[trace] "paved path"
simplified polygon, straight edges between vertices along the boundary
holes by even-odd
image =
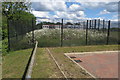
[[[106,54],[108,53],[105,54],[74,54],[68,55],[70,56],[68,57],[73,56],[77,58],[72,58],[72,59],[76,60],[80,60],[83,62],[78,62],[80,66],[81,65],[83,67],[89,72],[93,75],[98,78],[118,78],[118,53],[116,52]]]

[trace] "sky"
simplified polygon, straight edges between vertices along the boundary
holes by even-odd
[[[114,2],[111,0],[100,0],[103,2],[97,1],[99,0],[94,0],[94,3],[93,0],[86,0],[82,1],[84,0],[77,1],[79,0],[70,1],[64,0],[58,1],[48,0],[43,2],[38,0],[34,0],[31,5],[32,10],[31,13],[35,15],[36,18],[37,16],[37,20],[38,22],[43,21],[51,21],[49,22],[56,21],[60,21],[63,17],[63,19],[71,22],[76,21],[83,21],[89,19],[87,20],[92,19],[102,19],[100,20],[104,19],[107,20],[118,21],[118,3],[117,1],[119,0],[115,0]]]

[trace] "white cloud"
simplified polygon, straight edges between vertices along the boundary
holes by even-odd
[[[37,23],[36,24],[40,22],[52,22],[52,20],[50,19],[39,19],[39,17],[36,21]]]
[[[107,3],[112,2],[118,2],[120,0],[113,0],[115,1],[111,0],[75,0],[75,2],[103,2]]]
[[[103,1],[99,2],[81,2],[81,6],[85,8],[95,9],[99,8],[103,8],[107,10],[109,12],[118,12],[118,2],[104,2],[106,1],[102,2]]]
[[[41,17],[47,18],[51,17],[50,16],[49,12],[36,11],[32,11],[32,15],[33,13],[35,17],[40,17],[43,18]]]
[[[117,22],[119,20],[117,19],[111,19],[111,21]]]
[[[66,6],[65,2],[55,2],[57,3],[53,2],[54,8],[54,10],[63,11],[65,11],[67,6]]]
[[[79,11],[83,10],[83,6],[82,8],[81,6],[77,4],[73,4],[69,7],[68,11],[73,11],[71,12]]]
[[[117,12],[118,6],[117,8],[118,4],[117,3],[112,1],[113,0],[101,0],[103,1],[94,0],[94,3],[93,0],[86,0],[82,1],[84,0],[79,1],[81,5],[76,4],[72,4],[68,9],[65,3],[65,0],[62,0],[58,2],[59,1],[52,1],[50,2],[49,0],[46,2],[43,1],[42,3],[41,1],[33,3],[32,6],[32,8],[34,8],[32,12],[36,17],[47,18],[55,19],[56,18],[62,18],[67,19],[71,21],[79,20],[94,19],[104,19],[100,17],[98,18],[87,18],[84,12],[85,9],[88,8],[86,9],[90,8],[89,9],[91,8],[92,9],[102,8],[105,9],[98,14],[107,14],[113,12]],[[54,14],[50,14],[49,11],[54,12]],[[46,20],[42,19],[43,20],[50,21],[52,21],[48,19]]]
[[[107,4],[106,5],[105,7],[107,11],[112,12],[118,12],[118,3],[116,2],[111,2]]]
[[[34,9],[34,10],[39,11],[65,11],[66,9],[66,7],[65,2],[34,2],[33,1],[32,6]]]
[[[55,13],[58,17],[63,18],[69,18],[67,13],[65,12],[56,11]]]
[[[107,2],[105,3],[112,2],[118,2],[120,0],[113,0],[115,1],[111,0],[30,0],[33,2],[47,2],[51,1],[58,2],[64,1],[65,2]]]
[[[104,10],[100,12],[99,15],[107,14],[111,13],[106,10]]]
[[[78,19],[80,19],[84,17],[85,17],[85,15],[84,11],[71,12],[67,12],[63,11],[65,12],[57,11],[56,10],[55,14],[57,17],[67,19],[75,19],[73,20]]]
[[[76,16],[79,17],[85,17],[86,16],[84,12],[85,11],[78,11],[77,13],[76,11]]]
[[[81,2],[81,6],[85,8],[94,9],[101,8],[105,7],[105,4],[107,3],[103,2]]]
[[[55,15],[53,15],[53,18],[61,18],[59,16]]]
[[[87,21],[85,20],[91,20],[98,19],[103,20],[105,18],[103,17],[98,17],[94,18],[84,17],[80,19]]]
[[[72,4],[68,9],[67,7],[65,3],[66,2],[61,1],[63,2],[43,2],[45,3],[41,2],[35,3],[33,1],[32,6],[32,8],[34,8],[32,12],[36,17],[47,18],[52,18],[50,19],[57,18],[72,19],[76,20],[74,19],[80,19],[81,17],[85,17],[85,14],[82,7],[81,6],[77,4]],[[49,11],[52,11],[56,14],[50,14]]]
[[[57,19],[63,19],[61,18],[66,19],[75,19],[73,20],[77,19],[80,19],[84,17],[85,17],[84,11],[73,12],[71,13],[63,11],[55,11],[55,15],[51,15],[49,12],[37,11],[32,11],[32,15],[33,14],[37,17],[43,19],[44,18],[55,19],[59,18]]]

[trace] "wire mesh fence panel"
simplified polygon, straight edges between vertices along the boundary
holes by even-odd
[[[79,21],[75,22],[69,22],[68,20],[64,20],[63,33],[64,37],[63,38],[63,46],[76,46],[85,45],[85,31],[83,25],[84,27],[84,23],[82,22],[77,22]]]
[[[37,25],[41,26],[41,28],[34,31],[35,33],[35,39],[39,42],[38,46],[41,47],[56,47],[60,46],[60,42],[61,38],[60,39],[61,32],[61,28],[60,21],[58,22],[54,22],[56,23],[50,22],[41,22],[38,24]]]
[[[36,20],[31,19],[26,21],[20,20],[9,20],[9,32],[10,48],[11,50],[15,50],[29,48],[33,46],[34,40],[36,40],[39,42],[38,47],[52,47],[73,46],[90,45],[97,45],[114,44],[118,44],[118,40],[119,28],[115,27],[111,21],[102,20],[98,19],[94,20],[78,21],[79,20],[72,21],[68,20],[58,19],[59,20],[54,19],[54,21],[49,22],[51,21],[46,22],[46,20],[44,21],[42,21],[36,24],[35,21]]]
[[[32,28],[30,27],[32,27],[31,22],[32,20],[23,21],[21,20],[9,20],[9,39],[10,43],[9,41],[10,45],[10,50],[15,50],[24,49],[32,47],[31,37],[28,35],[27,35],[31,30],[32,32]]]
[[[110,27],[109,36],[109,40],[108,44],[118,44],[119,42],[119,40],[120,28],[118,28],[118,24],[116,27],[115,24],[114,26],[115,22],[112,22],[111,20]],[[116,23],[117,24],[119,23]]]
[[[39,30],[35,30],[35,33],[36,40],[39,42],[39,47],[51,47],[60,46],[60,30],[58,29],[43,29]],[[40,33],[38,34],[36,34],[36,33]]]
[[[73,46],[90,45],[103,45],[111,43],[112,44],[116,43],[117,38],[116,40],[112,37],[111,37],[113,34],[116,35],[115,32],[112,32],[111,34],[110,29],[112,28],[108,29],[109,25],[110,27],[109,22],[110,21],[101,20],[99,19],[93,20],[79,21],[75,20],[77,21],[73,21],[62,19],[57,23],[58,22],[46,22],[48,23],[42,22],[40,23],[42,27],[42,29],[35,30],[35,37],[39,42],[39,46],[42,47],[50,47],[57,46],[55,47],[62,46]],[[114,40],[116,42],[110,41],[114,39]],[[108,33],[109,31],[109,35],[108,37]],[[109,39],[112,38],[111,40]]]
[[[94,20],[93,26],[92,23],[91,25],[89,21],[88,25],[89,23],[88,32],[88,44],[91,45],[95,45],[106,44],[107,30],[106,32],[105,27],[107,27],[107,25],[106,25],[100,20]],[[90,28],[90,26],[92,27],[94,28]],[[103,27],[104,25],[104,29]],[[96,22],[95,23],[95,21],[96,21]]]

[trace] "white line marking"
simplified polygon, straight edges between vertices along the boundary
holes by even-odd
[[[53,59],[58,68],[61,72],[62,74],[66,79],[67,80],[68,80],[66,75],[64,73],[60,67],[58,63],[54,57],[51,53],[49,49],[47,48],[46,48],[49,53]]]
[[[93,53],[98,54],[108,53],[109,54],[115,52],[115,53],[119,53],[119,51],[96,51],[92,52],[81,52],[69,53],[63,53],[68,55],[73,54],[95,54]]]

